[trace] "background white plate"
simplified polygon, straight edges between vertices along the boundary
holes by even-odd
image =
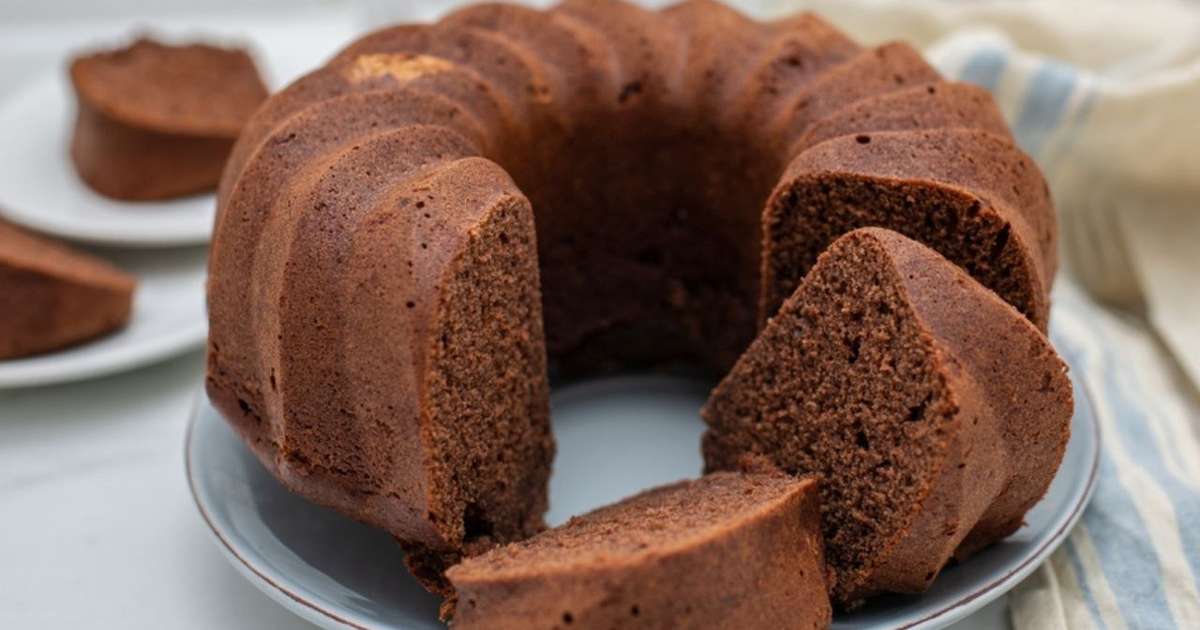
[[[75,100],[63,71],[34,81],[0,106],[0,134],[4,139],[0,151],[0,209],[8,219],[36,230],[70,239],[125,246],[167,246],[206,243],[211,230],[215,208],[215,195],[205,194],[164,201],[124,202],[107,198],[92,191],[76,174],[67,152],[73,125]]]
[[[186,445],[187,475],[198,507],[225,555],[241,573],[269,596],[308,620],[328,628],[362,627],[437,628],[438,599],[424,592],[403,567],[401,550],[386,533],[365,526],[290,494],[269,475],[202,395],[198,397]],[[658,376],[632,376],[586,382],[556,389],[552,400],[554,429],[559,448],[551,484],[551,524],[653,485],[695,475],[700,471],[699,438],[703,427],[697,413],[709,391],[708,383]],[[883,597],[854,613],[835,618],[837,629],[940,628],[966,616],[1006,592],[1032,571],[1059,545],[1082,511],[1094,487],[1099,448],[1097,427],[1089,399],[1077,388],[1071,440],[1062,466],[1046,497],[1027,516],[1028,524],[1013,536],[963,564],[945,569],[930,591],[919,597]]]
[[[139,279],[132,316],[127,327],[111,335],[62,350],[32,357],[0,361],[0,388],[37,385],[73,381],[132,368],[170,357],[203,344],[207,334],[204,284],[206,272],[206,248],[193,248],[166,251],[101,252],[104,257]]]
[[[240,15],[237,20],[217,16],[143,20],[135,18],[54,23],[52,28],[25,27],[17,29],[0,28],[6,46],[18,51],[28,50],[30,58],[41,59],[49,49],[59,62],[35,76],[18,85],[0,105],[0,213],[12,221],[42,232],[74,240],[128,247],[161,247],[202,244],[209,240],[216,205],[212,193],[164,201],[126,202],[109,199],[90,190],[77,175],[68,154],[76,104],[66,73],[70,56],[79,51],[122,45],[138,34],[150,33],[157,39],[174,42],[198,40],[250,47],[267,84],[275,89],[320,64],[361,29],[358,16],[350,11],[301,7],[288,16],[275,12],[268,16]]]

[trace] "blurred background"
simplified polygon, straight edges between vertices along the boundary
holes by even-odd
[[[1042,165],[1058,205],[1064,268],[1056,288],[1054,328],[1067,335],[1094,396],[1105,440],[1100,491],[1076,532],[1047,565],[1013,593],[962,627],[1200,627],[1200,389],[1200,2],[1032,1],[747,0],[727,2],[759,18],[813,8],[866,44],[904,38],[919,46],[944,74],[991,89],[1022,147]],[[202,283],[211,196],[181,208],[175,224],[132,226],[128,237],[86,238],[89,203],[63,161],[71,102],[58,98],[68,58],[79,50],[121,44],[147,31],[168,40],[199,39],[248,46],[272,91],[315,66],[368,29],[400,21],[427,21],[468,2],[441,0],[210,0],[2,1],[0,5],[0,215],[63,239],[136,273],[145,288],[135,305],[135,322],[154,322],[73,356],[0,363],[0,627],[291,628],[305,624],[254,590],[221,558],[191,504],[180,456],[189,410],[201,382],[204,327]],[[21,144],[39,132],[50,148],[33,157]],[[63,122],[61,128],[33,129],[40,115]],[[97,198],[97,212],[120,212]],[[62,206],[58,219],[44,214],[57,203]]]

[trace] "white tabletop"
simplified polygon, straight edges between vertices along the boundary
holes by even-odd
[[[73,385],[0,392],[0,628],[293,628],[307,625],[253,589],[220,555],[193,506],[183,473],[182,448],[189,405],[202,379],[202,355],[196,352],[159,365],[126,374]]]

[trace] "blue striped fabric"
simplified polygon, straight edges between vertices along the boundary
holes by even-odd
[[[1039,573],[1013,592],[1013,619],[1019,627],[1171,628],[1200,629],[1200,453],[1195,426],[1200,415],[1178,391],[1182,380],[1148,328],[1137,320],[1103,310],[1065,280],[1056,291],[1052,327],[1055,344],[1071,365],[1073,378],[1081,381],[1094,398],[1102,430],[1103,448],[1097,492],[1075,532]],[[1071,66],[1048,60],[1015,60],[1005,48],[983,44],[957,66],[959,78],[991,89],[1015,117],[1014,133],[1022,147],[1051,170],[1085,126],[1097,98],[1090,82]]]
[[[962,70],[960,78],[964,81],[971,82],[994,92],[997,88],[1000,77],[1004,70],[1007,60],[1007,55],[1005,51],[997,47],[986,46],[981,48],[970,57]]]
[[[1040,153],[1048,133],[1060,126],[1069,99],[1077,82],[1076,73],[1068,66],[1053,62],[1046,62],[1033,74],[1028,83],[1028,88],[1022,109],[1013,129],[1015,135],[1026,151],[1036,156]]]
[[[1197,446],[1187,420],[1196,418],[1195,410],[1177,409],[1173,369],[1144,325],[1101,309],[1069,284],[1058,289],[1052,324],[1054,342],[1071,366],[1073,379],[1081,380],[1094,399],[1103,437],[1098,488],[1077,529],[1057,554],[1065,556],[1071,572],[1054,576],[1062,598],[1077,592],[1079,601],[1063,601],[1062,606],[1084,606],[1093,625],[1102,628],[1197,628],[1200,584],[1200,493],[1197,486]],[[1015,591],[1014,609],[1019,618],[1024,587]],[[1056,571],[1057,563],[1051,562],[1042,571]]]

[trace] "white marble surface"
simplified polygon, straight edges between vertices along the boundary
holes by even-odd
[[[0,628],[295,628],[304,624],[248,585],[221,557],[196,513],[183,475],[182,448],[188,405],[200,382],[203,360],[199,352],[131,373],[73,385],[0,392],[0,560]]]
[[[183,473],[182,447],[189,406],[202,381],[202,355],[197,351],[175,359],[128,373],[76,384],[0,392],[0,628],[170,628],[183,630],[217,628],[304,628],[306,624],[255,590],[226,563],[205,530],[190,497]],[[106,23],[146,13],[147,3],[131,0],[102,3],[62,0],[14,4],[0,0],[0,85],[14,85],[60,63],[64,52],[93,31],[81,18],[98,19]],[[960,624],[959,628],[1007,628],[1003,599]],[[189,1],[171,0],[154,5],[155,10],[173,12],[173,20],[187,22]],[[395,13],[397,5],[369,1],[372,14]],[[61,41],[53,38],[55,20],[70,19]],[[255,0],[253,8],[295,6],[275,0]]]

